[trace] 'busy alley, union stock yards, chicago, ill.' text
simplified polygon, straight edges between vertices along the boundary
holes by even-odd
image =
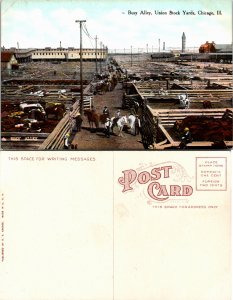
[[[186,16],[207,16],[222,15],[222,14],[221,10],[214,11],[210,11],[196,10],[198,11],[190,10],[153,10],[155,11],[144,10],[136,11],[128,10],[128,15],[137,16],[145,16],[143,15],[150,16],[154,15],[159,16],[166,16],[164,15],[171,16],[177,16],[181,15]]]

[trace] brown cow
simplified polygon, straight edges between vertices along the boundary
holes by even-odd
[[[203,108],[207,109],[211,109],[212,108],[212,104],[211,101],[207,100],[206,100],[204,101],[203,102]]]
[[[65,109],[65,105],[61,103],[47,103],[45,110],[47,118],[48,118],[49,115],[55,116],[51,118],[55,118],[54,117],[58,120],[62,119],[63,115],[64,117]]]

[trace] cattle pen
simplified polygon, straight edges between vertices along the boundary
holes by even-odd
[[[229,65],[205,62],[181,62],[153,61],[149,55],[144,54],[132,62],[128,56],[110,56],[102,66],[102,73],[94,74],[95,65],[88,69],[84,84],[84,109],[93,109],[100,115],[105,105],[110,109],[111,117],[113,117],[116,111],[120,110],[122,115],[138,115],[140,120],[140,135],[135,135],[129,132],[126,125],[123,138],[112,132],[110,139],[106,139],[104,125],[100,123],[98,128],[90,128],[87,119],[83,116],[82,132],[76,132],[73,118],[80,109],[80,86],[76,72],[78,63],[70,63],[74,69],[69,69],[69,63],[63,63],[64,67],[53,63],[33,62],[31,69],[28,64],[23,64],[23,68],[7,78],[3,77],[2,88],[2,126],[1,141],[2,149],[37,150],[64,150],[64,138],[68,132],[70,136],[70,150],[170,150],[184,149],[180,146],[185,127],[189,129],[192,135],[192,140],[185,144],[185,149],[202,149],[229,148],[233,147],[232,136],[232,72]],[[32,123],[32,115],[20,112],[18,108],[21,102],[29,104],[41,103],[45,109],[51,104],[55,110],[47,116],[46,121],[42,120],[32,126],[18,125],[24,121]],[[180,96],[185,96],[188,102],[187,106],[181,106]],[[60,115],[53,112],[62,107]],[[49,66],[53,66],[53,71],[49,70]],[[87,66],[91,63],[86,61]]]
[[[135,106],[135,103],[139,103],[143,108],[143,115],[144,125],[142,129],[142,140],[145,147],[151,146],[154,149],[161,150],[171,148],[179,149],[183,129],[182,122],[193,131],[193,142],[187,144],[185,148],[208,148],[220,146],[220,140],[222,148],[233,147],[232,136],[232,89],[178,89],[170,90],[166,89],[167,81],[159,81],[155,83],[132,83],[125,86],[128,94],[124,94],[124,106]],[[187,95],[189,102],[189,108],[180,108],[180,104],[178,96],[183,94]],[[206,102],[210,108],[203,107]],[[177,83],[175,88],[180,87]],[[178,124],[180,128],[176,128]]]

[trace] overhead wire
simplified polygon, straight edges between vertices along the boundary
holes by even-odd
[[[94,39],[93,36],[92,38],[88,31],[86,25],[86,23],[84,23],[83,29],[85,29],[86,33],[87,34],[89,38]]]
[[[93,36],[92,38],[88,31],[85,22],[83,25],[85,26],[82,27],[83,31],[89,39],[89,40],[91,44],[92,48],[94,48],[94,46],[92,42],[92,40],[94,40]]]
[[[4,15],[14,4],[18,1],[16,0],[14,1],[6,8],[5,9],[4,11],[3,9],[2,15]]]

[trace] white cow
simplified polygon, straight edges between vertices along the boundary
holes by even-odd
[[[180,102],[180,106],[178,107],[183,108],[185,108],[183,109],[189,108],[190,103],[190,99],[189,101],[187,94],[181,94],[183,95],[178,95],[178,98]]]

